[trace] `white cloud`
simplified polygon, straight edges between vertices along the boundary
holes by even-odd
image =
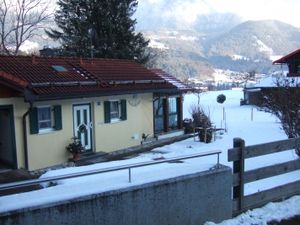
[[[245,20],[256,20],[273,19],[280,20],[298,27],[300,27],[299,13],[300,5],[300,0],[228,0],[191,0],[173,1],[169,1],[167,7],[165,6],[166,0],[139,0],[140,7],[145,3],[151,4],[152,7],[162,11],[163,15],[167,17],[174,17],[178,20],[181,20],[182,22],[191,23],[195,21],[198,15],[200,15],[217,12],[224,13],[234,13],[238,15]]]
[[[163,0],[148,0],[149,3],[154,4],[161,2]]]
[[[37,42],[34,42],[27,40],[21,45],[20,50],[28,54],[38,50],[40,46],[39,45]]]
[[[174,14],[178,15],[180,19],[182,19],[186,21],[187,22],[193,22],[196,20],[198,15],[202,14],[206,14],[211,12],[211,10],[209,6],[202,1],[196,1],[192,2],[186,1],[182,1],[181,3],[177,5],[174,11]]]
[[[208,1],[212,6],[213,8],[220,12],[230,12],[235,13],[239,15],[246,20],[254,20],[271,19],[275,19],[283,21],[299,27],[300,27],[300,21],[297,19],[299,14],[298,10],[300,7],[300,1],[292,0],[238,0],[240,1],[232,0],[225,0],[227,1],[219,0],[210,0]]]

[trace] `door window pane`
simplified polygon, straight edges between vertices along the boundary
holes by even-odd
[[[173,129],[177,129],[178,127],[178,118],[177,114],[171,114],[173,115],[169,115],[169,128]]]
[[[176,98],[172,97],[174,98],[170,98],[168,99],[169,105],[169,113],[177,113],[177,103]]]
[[[164,117],[163,102],[163,98],[157,98],[154,102],[154,123],[155,132],[156,134],[160,133],[164,131]]]
[[[168,100],[169,109],[168,109],[169,111],[168,128],[172,130],[178,128],[178,116],[177,107],[178,109],[177,104],[177,98],[175,97],[170,97]]]
[[[154,101],[154,112],[155,116],[162,116],[163,114],[163,100],[164,99],[160,98]]]
[[[155,133],[161,133],[164,129],[164,124],[163,117],[155,117]]]

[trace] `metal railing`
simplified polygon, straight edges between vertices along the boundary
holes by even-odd
[[[208,156],[213,155],[217,155],[217,167],[219,167],[219,160],[220,160],[219,156],[222,151],[218,150],[214,150],[212,151],[208,151],[201,153],[188,155],[184,156],[176,157],[154,161],[144,162],[126,165],[101,169],[97,169],[93,170],[80,172],[64,175],[52,176],[54,177],[35,179],[22,181],[3,184],[0,185],[0,191],[3,190],[7,190],[22,187],[33,185],[37,185],[41,183],[50,182],[66,179],[79,177],[104,173],[123,170],[128,169],[128,175],[130,184],[132,180],[131,171],[134,167],[135,168],[153,165],[159,164],[163,163],[174,162],[182,160],[195,158]]]

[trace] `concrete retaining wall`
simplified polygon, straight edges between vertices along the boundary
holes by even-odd
[[[0,214],[0,223],[4,225],[59,225],[57,224],[72,225],[201,225],[206,221],[211,221],[218,222],[231,217],[232,210],[231,189],[232,178],[230,168],[221,166],[222,168],[160,181],[119,190],[107,192],[70,201],[58,203],[41,207],[29,208],[7,213]]]

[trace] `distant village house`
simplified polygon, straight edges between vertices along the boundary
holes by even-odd
[[[268,92],[276,90],[278,90],[281,88],[278,84],[278,78],[282,78],[286,76],[287,81],[288,80],[295,79],[295,78],[300,77],[300,49],[297,50],[273,62],[274,65],[287,65],[288,69],[288,73],[286,75],[283,70],[279,77],[275,76],[270,76],[262,80],[257,84],[253,87],[249,87],[244,89],[244,98],[243,102],[246,104],[259,105],[261,105],[262,101],[263,92]]]

